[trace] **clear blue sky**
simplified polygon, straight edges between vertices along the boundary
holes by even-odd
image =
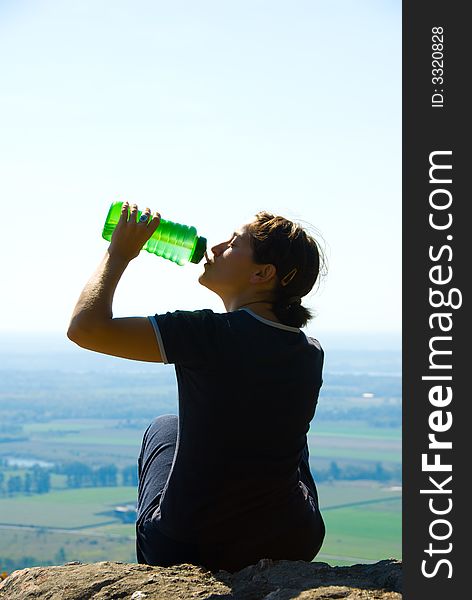
[[[324,236],[329,260],[329,274],[320,289],[305,300],[319,315],[307,329],[318,334],[400,332],[401,323],[401,3],[397,1],[180,0],[174,1],[117,0],[45,1],[0,1],[0,191],[2,203],[0,331],[64,331],[77,296],[107,248],[100,231],[110,202],[124,198],[160,211],[165,218],[193,225],[214,245],[264,208],[313,226]],[[115,316],[144,315],[176,309],[224,308],[220,300],[196,282],[201,265],[178,266],[143,252],[125,274],[116,296]]]

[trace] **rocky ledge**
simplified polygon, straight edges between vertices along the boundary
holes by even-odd
[[[401,599],[401,562],[390,559],[371,564],[360,564],[348,567],[332,567],[326,563],[264,559],[233,574],[224,571],[212,572],[202,567],[186,564],[169,567],[155,567],[144,565],[114,562],[84,563],[68,563],[64,566],[38,567],[15,571],[0,584],[0,600],[31,600],[35,599],[58,600],[290,600],[334,599],[363,600],[371,599],[392,600]]]

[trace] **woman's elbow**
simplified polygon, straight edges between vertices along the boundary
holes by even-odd
[[[67,335],[68,339],[75,343],[81,345],[79,344],[80,334],[80,330],[78,326],[72,321],[71,321],[68,327],[67,331]]]
[[[82,347],[86,347],[87,343],[87,339],[91,336],[87,329],[82,326],[77,320],[73,318],[69,324],[67,331],[67,335],[68,339]]]

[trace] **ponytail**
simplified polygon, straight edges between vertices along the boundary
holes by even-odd
[[[298,298],[298,302],[289,302],[289,300],[284,300],[283,298],[273,301],[273,311],[274,313],[281,323],[298,328],[305,327],[309,321],[313,316],[313,312],[309,309],[301,304],[301,298]]]

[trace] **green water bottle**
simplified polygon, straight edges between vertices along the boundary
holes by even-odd
[[[206,250],[207,242],[206,238],[197,235],[196,227],[179,224],[161,218],[160,223],[157,229],[143,247],[144,250],[157,255],[174,262],[181,266],[188,262],[199,263],[203,257]],[[112,234],[118,223],[121,213],[123,202],[113,202],[109,210],[102,232],[102,237],[107,240],[111,241]],[[137,211],[137,221],[139,221],[142,211]]]

